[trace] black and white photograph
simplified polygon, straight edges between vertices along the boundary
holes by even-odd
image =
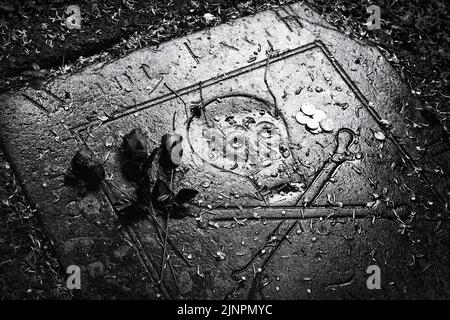
[[[178,319],[224,318],[238,315],[243,319],[277,316],[277,301],[344,300],[448,300],[450,296],[450,2],[442,0],[368,0],[354,1],[332,0],[150,0],[0,0],[0,300],[119,300],[172,301],[169,314]]]

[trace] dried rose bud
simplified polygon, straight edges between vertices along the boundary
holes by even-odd
[[[162,138],[162,164],[167,167],[172,168],[179,166],[181,163],[183,153],[182,142],[183,139],[181,135],[177,134],[165,134]]]
[[[141,178],[141,165],[139,162],[131,160],[125,160],[122,164],[121,166],[122,172],[126,178],[132,181],[139,181]]]
[[[131,131],[127,134],[123,136],[123,142],[122,146],[126,156],[130,159],[140,162],[144,161],[147,157],[147,142],[146,138],[144,134],[140,128],[136,128]]]
[[[103,167],[95,158],[91,152],[86,149],[82,149],[76,153],[72,159],[71,164],[71,170],[70,175],[79,180],[85,181],[88,185],[96,185],[102,181],[105,177],[105,171]]]

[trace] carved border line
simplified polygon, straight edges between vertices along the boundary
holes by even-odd
[[[192,92],[198,90],[200,84],[203,88],[211,86],[223,81],[266,66],[267,62],[271,64],[293,56],[316,48],[321,51],[344,81],[353,92],[360,102],[368,111],[381,129],[398,150],[402,157],[406,159],[413,169],[418,167],[412,157],[390,132],[385,129],[381,122],[381,118],[374,108],[370,105],[369,101],[363,94],[351,79],[340,64],[334,57],[322,41],[318,40],[313,42],[293,49],[287,50],[275,57],[271,57],[269,62],[267,58],[258,62],[253,63],[207,80],[203,82],[191,85],[140,103],[133,107],[103,122],[103,124],[111,122],[132,114],[171,100]],[[440,203],[445,203],[442,197],[427,177],[418,173],[418,177],[424,181],[430,188],[433,194]],[[101,122],[98,120],[93,120],[86,123],[71,128],[70,130],[81,132],[87,129],[90,125]]]
[[[126,116],[154,106],[168,101],[177,98],[180,96],[193,92],[199,89],[199,83],[194,84],[174,91],[140,103],[133,107],[128,109],[105,121],[102,123],[108,123],[119,119]],[[201,83],[202,88],[208,87],[216,84],[220,82],[266,66],[268,58],[267,58],[257,62],[253,63],[207,80]],[[319,48],[317,43],[314,42],[297,48],[288,50],[276,56],[270,58],[270,64],[274,63],[297,54],[305,52],[315,48]],[[90,125],[101,122],[98,120],[93,120],[70,128],[71,130],[80,131],[86,130]]]
[[[381,118],[374,108],[370,105],[369,101],[363,94],[351,79],[340,64],[333,56],[326,46],[320,40],[315,42],[317,45],[332,64],[335,68],[342,78],[354,93],[366,109],[367,109],[379,126],[381,130],[383,130],[386,136],[390,139],[401,155],[404,158],[408,161],[410,165],[413,169],[418,167],[417,163],[413,158],[403,146],[390,131],[385,130],[384,126],[381,122]],[[444,205],[445,201],[441,195],[427,177],[417,172],[418,177],[424,181],[430,188],[433,194],[440,203]]]
[[[310,219],[325,218],[333,219],[336,218],[353,218],[357,219],[371,217],[390,219],[405,218],[408,214],[407,205],[399,205],[392,207],[383,206],[375,210],[365,205],[344,205],[343,207],[333,206],[315,206],[299,207],[289,206],[263,207],[256,209],[253,207],[244,207],[241,209],[233,207],[224,208],[218,207],[205,213],[205,215],[211,215],[211,221],[232,221],[245,219],[248,220],[259,220],[263,219],[270,220]],[[388,211],[390,209],[395,210],[396,214]],[[254,213],[259,213],[255,218]]]

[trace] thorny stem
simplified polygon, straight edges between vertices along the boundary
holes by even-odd
[[[190,265],[186,259],[183,254],[171,239],[169,238],[168,233],[170,215],[169,211],[166,222],[166,227],[164,237],[163,253],[161,271],[160,280],[154,285],[161,285],[163,278],[163,270],[165,263],[165,259],[167,248],[167,244],[169,241],[176,251],[186,263],[189,267]],[[130,201],[136,201],[133,196],[128,195],[127,193],[113,183],[106,181],[102,181],[101,186],[103,190],[105,195],[110,203],[114,212],[119,215],[118,209],[114,206],[114,202],[111,197],[112,189],[115,189],[121,193]],[[147,209],[152,217],[156,229],[160,238],[162,238],[161,231],[164,231],[162,227],[159,223],[154,215],[153,210],[147,207]],[[168,257],[168,263],[178,291],[179,291],[179,287],[174,274],[173,267]],[[171,186],[173,191],[173,185],[174,169],[171,172]],[[82,143],[89,149],[85,141]],[[158,84],[162,81],[162,79]]]
[[[152,207],[150,203],[148,207],[146,207],[147,213],[150,217],[158,233],[159,237],[161,241],[161,245],[163,245],[163,235],[166,235],[165,230],[161,224],[160,224],[155,215]],[[123,190],[112,183],[108,183],[105,181],[106,186],[110,186],[110,187],[115,189],[123,195],[128,201],[132,202],[136,201],[135,197],[128,194]],[[191,267],[189,262],[178,247],[168,235],[167,239],[169,244],[172,246],[175,251],[186,264]],[[113,210],[118,214],[119,214],[114,206],[113,205]],[[105,192],[108,198],[110,198],[108,192]],[[113,203],[112,199],[110,199],[110,202]],[[107,191],[109,189],[104,189]]]
[[[161,267],[160,278],[159,283],[162,283],[163,279],[165,265],[166,259],[167,250],[168,234],[169,230],[170,214],[172,207],[167,210],[166,225],[163,248],[163,254],[162,258]],[[171,188],[173,191],[173,185],[174,169],[172,169],[171,172],[170,176],[171,184]]]
[[[169,236],[168,237],[168,242],[183,260],[190,268],[191,266],[189,262],[183,254],[182,252]],[[150,211],[150,215],[154,223],[157,228],[157,230],[164,232],[164,236],[166,234],[165,231],[156,218],[153,212],[154,211]]]
[[[158,282],[161,283],[162,283],[163,279],[165,264],[166,260],[167,248],[167,241],[169,228],[170,214],[170,210],[167,212],[166,225],[164,240],[163,249],[163,253],[161,265],[160,278]]]
[[[172,263],[170,259],[170,253],[167,258],[167,262],[169,266],[173,280],[176,286],[177,290],[178,294],[179,292],[179,287],[174,271],[174,267],[173,269]],[[158,235],[159,244],[163,247],[163,236],[157,226],[156,228]],[[168,238],[168,243],[170,240],[170,238]]]
[[[180,296],[180,290],[179,286],[175,273],[172,263],[171,264],[170,255],[168,258],[168,263],[171,273],[172,277],[176,287],[178,293]]]
[[[110,194],[112,187],[113,187],[117,189],[126,195],[127,194],[120,189],[120,188],[111,183],[111,184],[106,181],[104,181],[101,185],[107,198],[111,204],[112,207],[114,211],[118,216],[119,214],[119,213],[113,203],[114,203],[112,199],[111,198],[111,194]],[[152,286],[152,287],[156,286],[160,286],[162,283],[162,274],[161,272],[161,276],[158,282],[153,285]],[[164,258],[163,260],[163,266],[164,264]],[[157,227],[156,228],[158,231]]]

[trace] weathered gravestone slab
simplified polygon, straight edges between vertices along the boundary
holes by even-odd
[[[330,230],[319,248],[328,254],[326,259],[307,258],[317,240],[305,231],[313,219],[330,219],[332,228],[342,231],[347,219],[406,219],[412,214],[440,213],[443,202],[441,191],[446,185],[424,169],[430,162],[416,147],[416,141],[432,141],[433,129],[418,134],[411,125],[414,114],[403,117],[403,111],[414,103],[397,75],[377,49],[352,40],[329,25],[308,7],[300,4],[275,9],[168,42],[158,47],[139,50],[119,60],[92,65],[80,72],[51,80],[42,90],[26,89],[1,97],[2,142],[29,197],[39,210],[42,220],[53,240],[64,267],[74,264],[82,267],[82,292],[87,296],[98,295],[103,297],[230,298],[260,297],[299,298],[306,296],[305,286],[299,285],[308,274],[341,270],[339,258],[348,255],[348,247]],[[138,127],[145,133],[150,150],[159,146],[162,134],[175,132],[183,136],[183,159],[173,178],[174,189],[193,188],[200,192],[190,205],[190,217],[170,220],[168,253],[163,279],[159,284],[165,219],[149,218],[129,226],[121,226],[114,208],[114,201],[105,188],[82,194],[77,188],[64,185],[64,175],[76,150],[87,146],[106,168],[108,184],[125,194],[133,195],[136,185],[125,178],[120,169],[123,158],[120,148],[123,135]],[[319,297],[329,294],[322,290]]]

